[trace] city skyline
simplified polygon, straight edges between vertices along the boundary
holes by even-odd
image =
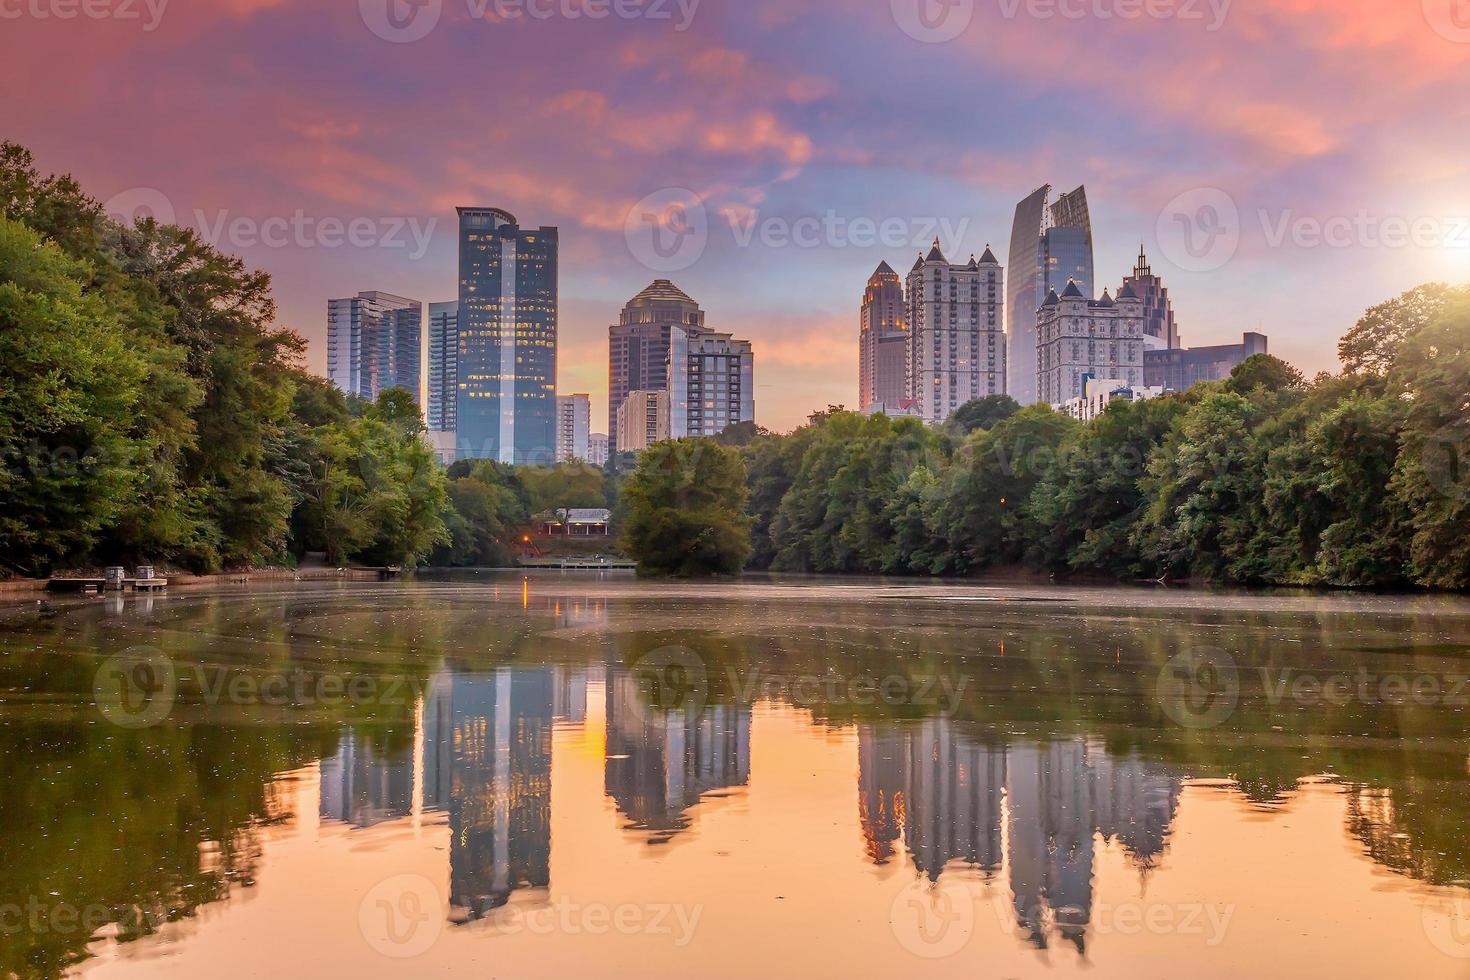
[[[324,5],[295,0],[233,0],[226,4],[170,8],[154,31],[111,21],[18,20],[7,28],[20,39],[5,67],[7,135],[33,148],[43,169],[72,173],[103,200],[158,204],[274,278],[280,322],[309,339],[308,367],[326,374],[323,300],[371,286],[436,303],[455,296],[453,206],[488,200],[563,231],[564,281],[558,390],[592,392],[596,417],[606,417],[605,328],[618,305],[654,276],[670,274],[762,352],[761,424],[786,430],[829,402],[857,405],[851,290],[882,261],[907,261],[939,233],[952,257],[1005,241],[1015,202],[1042,180],[1089,187],[1099,282],[1116,283],[1144,240],[1156,271],[1168,281],[1191,347],[1237,342],[1245,330],[1272,335],[1273,351],[1308,373],[1336,368],[1335,341],[1367,307],[1429,280],[1470,280],[1470,243],[1450,223],[1470,214],[1470,182],[1461,146],[1470,111],[1457,96],[1470,49],[1438,31],[1417,3],[1234,4],[1222,22],[1013,16],[983,4],[954,40],[931,44],[903,32],[888,4],[703,3],[688,27],[632,20],[473,23],[462,5],[448,3],[435,30],[407,45],[374,36],[354,4]],[[689,268],[652,270],[631,251],[623,231],[640,201],[672,188],[689,188],[705,205],[709,242]],[[1238,247],[1218,269],[1195,269],[1169,217],[1225,200],[1239,212]],[[369,220],[377,235],[367,247],[325,245],[320,222]],[[1438,244],[1386,246],[1390,222],[1439,222]],[[66,91],[41,85],[45,66],[64,58],[77,66]],[[875,241],[853,230],[854,221],[898,221],[896,241]],[[802,247],[776,233],[814,219],[819,246]],[[286,221],[284,245],[237,232]],[[381,66],[407,58],[419,67],[411,81]],[[973,89],[1026,94],[974,102],[962,93]],[[490,85],[503,94],[493,110],[472,94]],[[897,138],[873,140],[879,118]],[[304,242],[289,229],[300,212]],[[879,56],[891,72],[866,69]]]

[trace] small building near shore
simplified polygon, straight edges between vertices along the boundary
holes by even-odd
[[[543,537],[607,537],[610,533],[611,510],[603,508],[571,508],[544,513],[538,516],[537,521],[539,532]]]

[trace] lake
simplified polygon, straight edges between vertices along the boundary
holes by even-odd
[[[0,976],[194,977],[467,975],[504,977],[995,976],[1470,976],[1470,600],[1450,597],[1372,597],[817,579],[650,585],[616,573],[469,574],[378,584],[302,583],[13,607],[0,623]]]

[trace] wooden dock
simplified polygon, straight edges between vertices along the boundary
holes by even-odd
[[[160,592],[166,590],[169,580],[165,578],[126,578],[122,580],[123,591],[144,592]]]
[[[102,593],[106,584],[106,578],[51,578],[47,584],[47,591],[58,593]]]

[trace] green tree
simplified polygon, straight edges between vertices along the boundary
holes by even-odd
[[[1339,342],[1338,354],[1347,372],[1384,375],[1391,368],[1403,343],[1436,320],[1452,297],[1470,292],[1470,287],[1455,289],[1441,283],[1431,283],[1414,288],[1395,298],[1370,308]]]
[[[35,232],[7,218],[0,218],[0,465],[0,550],[6,563],[27,574],[45,574],[57,562],[84,560],[102,532],[116,520],[126,501],[145,481],[139,448],[129,437],[149,368],[127,331],[100,297],[85,292],[91,270],[40,239]]]
[[[708,439],[683,439],[660,442],[641,452],[637,468],[625,485],[628,517],[623,536],[624,549],[638,562],[639,575],[684,577],[739,573],[750,553],[749,521],[744,512],[748,495],[745,469],[739,452]]]
[[[1403,508],[1408,531],[1410,571],[1415,583],[1432,588],[1462,589],[1470,587],[1470,292],[1469,288],[1451,297],[1430,323],[1406,339],[1390,373],[1390,388],[1401,393],[1408,410],[1391,485],[1396,502]]]
[[[961,406],[945,423],[944,429],[959,440],[978,430],[990,430],[996,425],[1020,411],[1021,405],[1008,395],[992,395],[970,401]]]

